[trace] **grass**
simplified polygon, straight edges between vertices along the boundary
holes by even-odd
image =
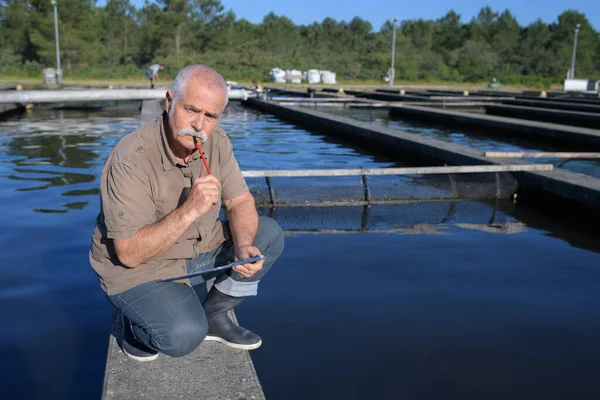
[[[397,80],[393,88],[400,89],[431,89],[474,90],[486,90],[488,82],[471,83],[459,82],[429,81],[409,81]],[[89,85],[100,88],[112,86],[149,87],[149,80],[143,76],[139,78],[109,78],[102,79],[80,78],[63,78],[63,84],[68,86],[75,85]],[[298,84],[276,84],[273,82],[259,82],[260,86],[283,87],[298,89],[305,89],[309,87],[318,88],[328,87],[337,88],[358,88],[365,89],[389,87],[388,84],[377,80],[349,80],[339,79],[337,84],[333,85],[327,84],[314,84],[310,85],[306,83]],[[5,84],[19,84],[27,86],[32,85],[43,85],[43,77],[0,76],[0,83]],[[523,85],[502,85],[500,91],[540,90],[539,88]],[[157,87],[169,87],[173,81],[164,79],[157,82]],[[251,86],[251,80],[246,81],[237,81],[238,84],[245,86]],[[551,90],[562,90],[562,85],[556,84],[552,86]]]
[[[63,78],[63,84],[68,85],[91,85],[95,86],[124,85],[140,86],[142,85],[149,86],[149,79],[145,78],[109,78],[100,79],[84,78]],[[0,83],[11,84],[32,84],[43,85],[43,77],[2,76],[0,77]],[[165,81],[161,80],[157,83],[162,86],[169,86],[173,81]]]

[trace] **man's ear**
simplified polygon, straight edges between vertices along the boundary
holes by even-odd
[[[166,93],[165,104],[165,110],[168,114],[173,103],[173,95],[171,90],[169,88]]]

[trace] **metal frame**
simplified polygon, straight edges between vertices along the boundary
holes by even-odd
[[[555,167],[551,164],[524,164],[522,165],[487,165],[465,166],[421,167],[406,168],[360,169],[299,170],[275,170],[253,171],[242,171],[244,178],[260,178],[264,176],[269,193],[269,201],[268,206],[275,207],[279,205],[292,206],[313,206],[317,205],[326,206],[349,205],[394,204],[401,204],[419,202],[430,202],[454,200],[461,201],[457,196],[457,185],[453,174],[494,173],[496,186],[496,198],[500,198],[501,193],[500,186],[500,173],[527,171],[551,171]],[[359,176],[364,192],[363,200],[335,201],[307,202],[300,201],[280,203],[277,199],[275,188],[272,181],[272,177],[332,177],[335,176]],[[452,194],[452,198],[405,200],[376,200],[372,199],[368,176],[395,175],[431,175],[433,174],[448,174]],[[465,200],[477,200],[473,198],[465,198]],[[266,203],[257,203],[264,207]]]

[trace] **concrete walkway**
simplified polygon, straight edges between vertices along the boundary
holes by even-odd
[[[107,400],[137,399],[168,400],[180,399],[184,400],[195,399],[265,399],[258,377],[248,351],[236,350],[217,342],[204,342],[190,355],[180,358],[174,358],[161,354],[156,361],[142,363],[130,359],[119,349],[122,338],[122,324],[120,318],[113,318],[112,333],[110,339],[103,389],[102,399]]]

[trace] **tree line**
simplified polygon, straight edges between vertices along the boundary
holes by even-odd
[[[160,76],[173,77],[180,67],[193,63],[203,63],[214,67],[230,80],[267,79],[270,68],[295,69],[326,69],[336,72],[339,80],[378,80],[390,66],[394,21],[388,20],[376,32],[371,23],[357,16],[348,22],[329,18],[307,25],[296,25],[287,17],[269,13],[259,25],[237,17],[232,10],[226,10],[219,0],[157,0],[138,9],[128,0],[109,0],[104,7],[95,6],[95,0],[57,0],[58,7],[61,66],[65,77],[94,78],[139,78],[150,63],[162,63],[166,67]],[[600,36],[583,13],[566,9],[552,24],[539,20],[522,27],[509,10],[497,11],[485,6],[471,21],[465,21],[453,10],[437,20],[405,20],[396,24],[396,82],[425,80],[432,81],[477,82],[498,78],[501,83],[519,83],[542,86],[562,82],[570,66],[575,26],[580,23],[576,63],[576,77],[600,80]],[[0,75],[41,76],[42,67],[56,67],[53,7],[49,0],[0,0]]]

